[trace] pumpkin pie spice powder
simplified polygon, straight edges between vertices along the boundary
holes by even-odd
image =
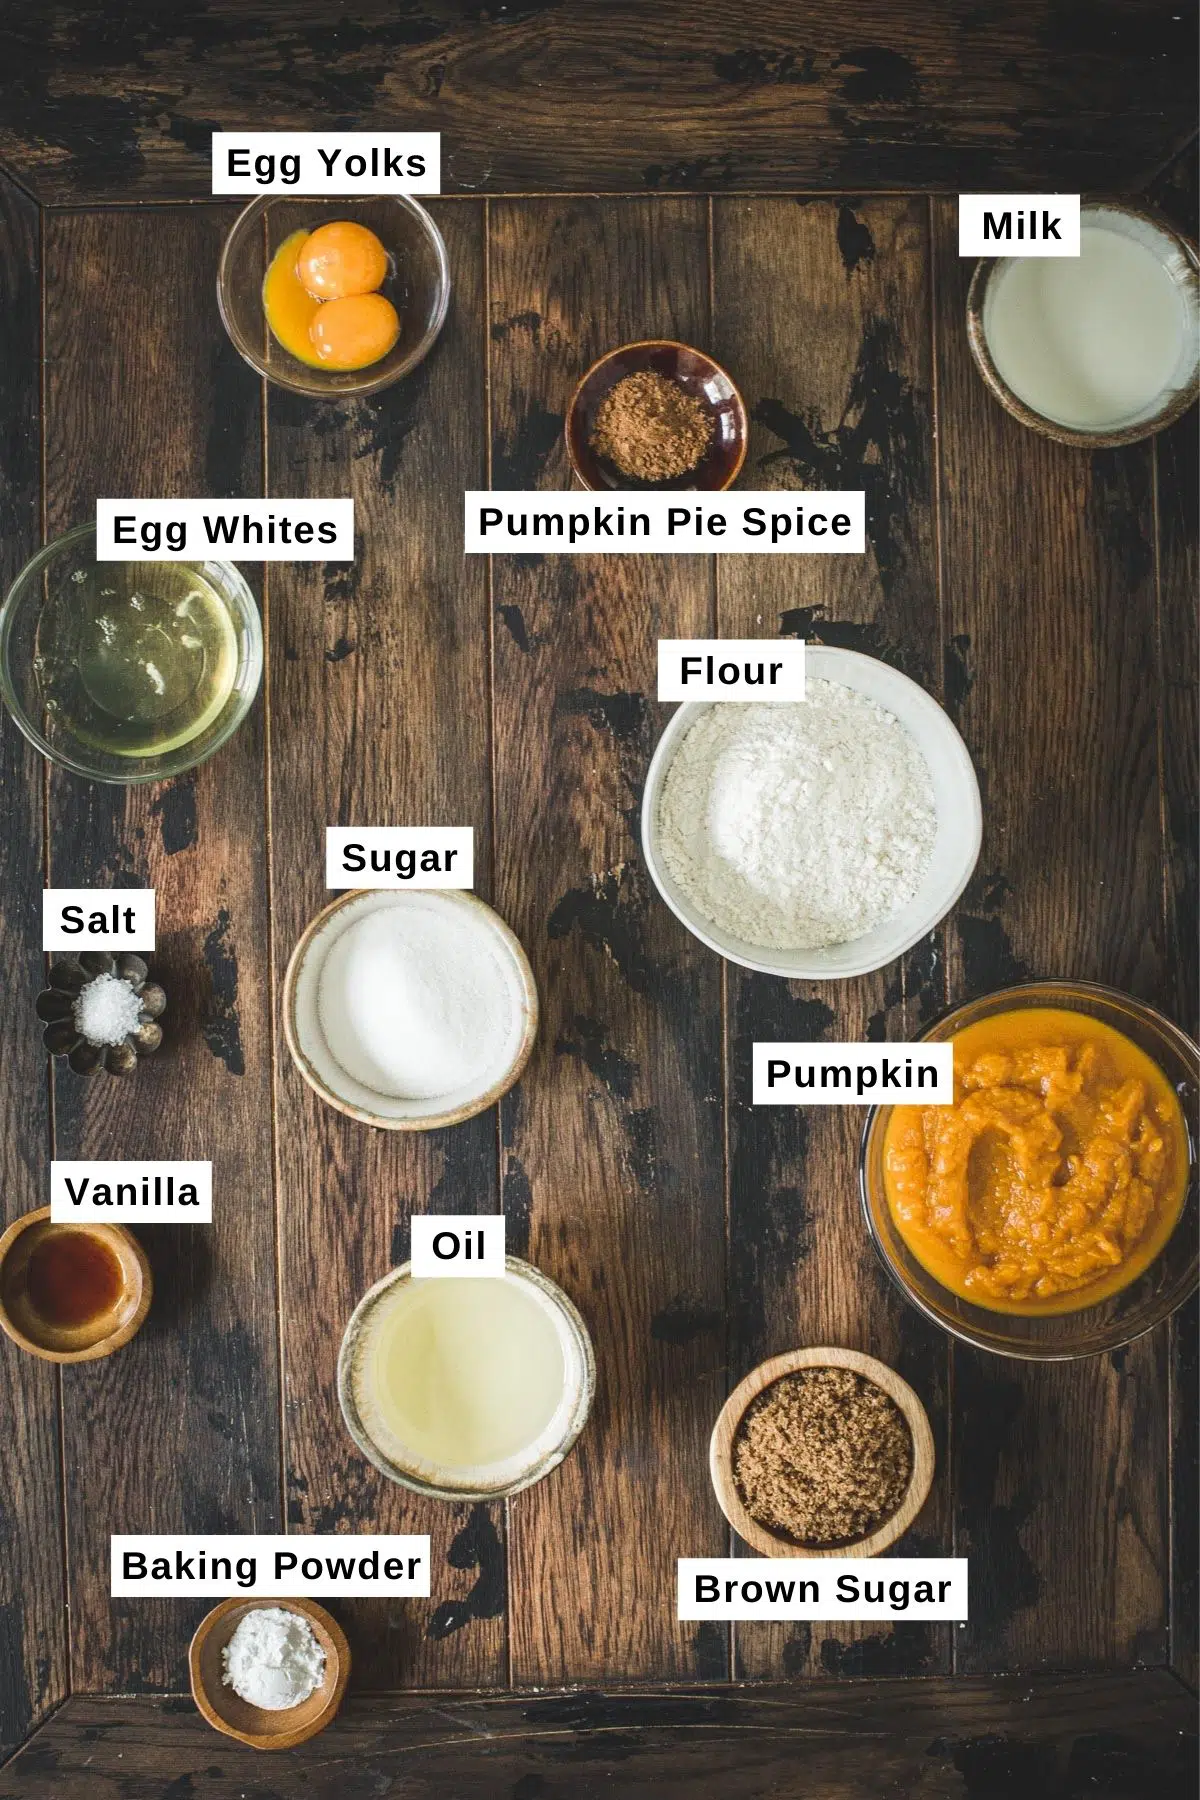
[[[914,1466],[911,1433],[901,1411],[882,1389],[850,1369],[827,1367],[799,1371],[775,1381],[751,1402],[737,1429],[732,1452],[734,1480],[745,1508],[761,1525],[797,1544],[812,1548],[830,1548],[861,1541],[896,1511],[908,1487]]]
[[[590,442],[592,448],[610,461],[624,474],[647,482],[674,479],[698,467],[713,437],[713,422],[699,400],[674,381],[652,371],[638,371],[619,380],[599,405]]]

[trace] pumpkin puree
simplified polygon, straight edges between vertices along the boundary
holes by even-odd
[[[884,1140],[885,1191],[895,1224],[911,1251],[943,1286],[983,1307],[998,1311],[1061,1312],[1082,1308],[1123,1288],[1143,1271],[1163,1247],[1179,1216],[1188,1178],[1188,1143],[1179,1101],[1159,1067],[1123,1034],[1087,1015],[1063,1009],[1031,1008],[998,1014],[967,1027],[954,1038],[955,1100],[951,1106],[893,1108]]]

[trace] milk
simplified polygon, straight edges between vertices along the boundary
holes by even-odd
[[[1070,428],[1102,432],[1152,415],[1166,389],[1176,387],[1188,367],[1186,336],[1190,326],[1182,293],[1158,255],[1136,238],[1096,222],[1082,224],[1079,258],[1009,258],[996,269],[989,284],[983,322],[988,347],[999,375],[1024,403],[1040,415]]]

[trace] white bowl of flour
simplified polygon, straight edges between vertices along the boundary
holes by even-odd
[[[975,772],[963,741],[944,711],[922,688],[888,664],[854,652],[810,644],[806,653],[806,700],[801,703],[686,703],[671,717],[650,763],[642,806],[642,846],[653,881],[669,907],[695,936],[727,959],[760,972],[807,980],[841,980],[882,968],[920,941],[956,903],[974,870],[981,842],[981,807]]]

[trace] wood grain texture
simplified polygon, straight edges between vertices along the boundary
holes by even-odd
[[[599,1711],[579,1695],[491,1714],[466,1701],[369,1702],[367,1690],[587,1680],[927,1674],[949,1668],[951,1632],[914,1626],[739,1627],[736,1636],[674,1621],[674,1557],[728,1548],[706,1472],[707,1437],[728,1386],[769,1352],[826,1339],[873,1351],[912,1381],[935,1425],[939,1474],[932,1501],[899,1550],[971,1556],[973,1620],[955,1638],[963,1671],[1165,1661],[1195,1676],[1196,1334],[1194,1309],[1118,1357],[1061,1369],[1022,1368],[949,1347],[886,1287],[861,1228],[856,1192],[860,1115],[750,1109],[749,1046],[756,1037],[909,1037],[945,1002],[1031,974],[1087,974],[1146,995],[1186,1023],[1195,994],[1195,416],[1149,445],[1091,459],[1027,435],[991,401],[969,362],[951,203],[908,198],[715,199],[669,197],[490,202],[462,199],[438,204],[456,287],[446,334],[418,375],[370,402],[333,407],[270,394],[268,492],[355,495],[357,563],[269,569],[269,840],[261,713],[195,777],[129,794],[50,777],[50,865],[55,882],[157,886],[170,1040],[132,1085],[58,1083],[59,1155],[214,1156],[218,1225],[143,1231],[158,1290],[148,1328],[110,1363],[64,1376],[75,1684],[162,1688],[183,1683],[187,1635],[205,1605],[108,1601],[110,1530],[431,1530],[435,1576],[428,1604],[333,1603],[353,1642],[357,1699],[294,1772],[347,1800],[394,1775],[423,1793],[511,1791],[517,1800],[680,1790],[706,1775],[723,1795],[782,1795],[817,1770],[829,1795],[1040,1792],[1173,1795],[1181,1774],[1135,1697],[1175,1690],[1102,1682],[1018,1686],[919,1682],[949,1723],[915,1709],[912,1745],[877,1765],[850,1731],[873,1687],[820,1684],[836,1742],[775,1743],[733,1692],[711,1738],[697,1712]],[[657,637],[710,634],[801,633],[891,658],[945,700],[981,770],[988,834],[978,877],[948,926],[883,975],[828,989],[723,971],[654,897],[636,846],[642,777],[663,716],[652,700]],[[323,1108],[276,1042],[276,1160],[272,1162],[270,1005],[294,941],[323,902],[323,827],[331,822],[474,824],[478,884],[525,940],[542,993],[543,1034],[522,1084],[496,1114],[424,1139],[373,1133]],[[421,1504],[369,1471],[345,1434],[333,1390],[337,1342],[362,1291],[407,1253],[412,1210],[486,1210],[504,1202],[510,1237],[576,1298],[597,1339],[601,1381],[595,1416],[564,1468],[504,1509]],[[89,516],[97,493],[256,493],[262,478],[261,389],[222,337],[211,289],[227,206],[46,216],[48,528]],[[691,338],[727,363],[755,415],[745,486],[867,486],[871,549],[863,559],[501,558],[461,556],[461,490],[566,485],[561,409],[594,354],[648,330]],[[55,1376],[0,1345],[0,1397],[15,1445],[0,1474],[0,1741],[15,1742],[66,1690]],[[0,939],[19,1000],[0,1023],[0,1152],[6,1217],[43,1200],[49,1117],[34,1028],[44,768],[3,720]],[[149,1796],[250,1791],[265,1778],[170,1707],[74,1702],[19,1763],[20,1794]],[[17,568],[38,537],[36,215],[0,180],[2,573]],[[284,1307],[276,1319],[273,1175],[277,1166]],[[286,1487],[280,1495],[278,1331],[283,1332]],[[934,479],[939,478],[944,615],[937,604]],[[729,1239],[722,1166],[729,1095]]]
[[[311,402],[273,388],[268,419],[268,483],[272,496],[353,496],[357,555],[353,564],[283,564],[272,567],[271,720],[272,897],[276,993],[294,943],[330,897],[324,884],[324,835],[327,824],[473,826],[477,891],[487,898],[491,860],[486,567],[462,556],[462,492],[484,484],[483,204],[436,206],[449,254],[455,295],[442,340],[412,376],[371,399],[350,403]],[[379,1475],[354,1448],[337,1406],[337,1350],[348,1317],[366,1289],[409,1254],[408,1218],[414,1211],[487,1212],[499,1205],[495,1113],[445,1131],[413,1134],[371,1130],[323,1105],[292,1065],[280,1033],[277,1101],[288,1525],[302,1531],[430,1532],[433,1597],[426,1603],[343,1602],[333,1608],[352,1633],[356,1687],[492,1683],[504,1680],[505,1572],[502,1509],[422,1501]]]
[[[428,0],[398,8],[388,0],[362,0],[351,21],[336,20],[319,0],[213,0],[165,8],[145,0],[106,10],[98,0],[55,0],[30,12],[9,4],[0,90],[0,154],[47,202],[209,195],[212,129],[434,129],[443,132],[445,192],[845,189],[1094,190],[1146,179],[1194,129],[1195,14],[1172,0],[1107,0],[1096,6],[1049,0],[1011,0],[1005,7],[967,7],[950,0],[898,7],[885,0],[847,0],[835,9],[797,9],[786,0],[760,0],[732,9],[716,0],[663,0],[650,19],[635,0],[532,0],[492,9]]]
[[[60,1066],[56,1076],[56,1154],[66,1157],[203,1158],[213,1162],[214,1223],[211,1227],[155,1226],[138,1232],[151,1261],[156,1297],[144,1330],[113,1359],[63,1372],[74,1683],[137,1690],[181,1683],[188,1639],[205,1603],[109,1599],[109,1533],[279,1530],[280,1503],[261,711],[257,706],[227,747],[202,768],[169,784],[121,790],[53,772],[50,784],[50,876],[57,886],[154,886],[157,894],[157,952],[152,965],[168,994],[165,1047],[125,1084],[103,1076],[86,1085]],[[47,526],[52,536],[93,514],[97,495],[254,494],[260,490],[260,394],[222,332],[212,299],[217,259],[230,208],[54,217],[45,220]]]
[[[0,1413],[12,1434],[0,1463],[0,1757],[16,1745],[66,1692],[68,1677],[63,1552],[58,1373],[5,1339],[0,1346]],[[44,980],[38,893],[42,885],[44,765],[5,713],[0,724],[0,949],[9,989],[0,1036],[0,1226],[44,1205],[47,1191],[50,1127],[47,1064],[32,1006]],[[0,459],[0,589],[5,590],[40,541],[40,230],[36,207],[6,179],[0,178],[0,410],[4,449]]]
[[[719,622],[722,636],[797,635],[891,659],[936,694],[940,669],[932,513],[932,442],[927,219],[925,203],[909,199],[809,201],[728,199],[713,202],[715,351],[741,385],[754,422],[743,486],[865,489],[869,545],[866,557],[722,557],[718,566]],[[791,984],[729,966],[730,1378],[736,1380],[763,1357],[807,1344],[829,1343],[867,1351],[896,1366],[921,1396],[934,1426],[939,1468],[930,1502],[898,1553],[949,1553],[945,1342],[893,1294],[863,1229],[858,1195],[858,1158],[864,1114],[859,1108],[754,1108],[751,1104],[751,1051],[754,1041],[902,1039],[942,1003],[939,939],[920,946],[902,966],[843,983]],[[737,1672],[749,1675],[930,1673],[950,1666],[947,1629],[907,1623],[891,1630],[873,1625],[739,1625]]]
[[[510,1244],[560,1282],[579,1306],[595,1341],[600,1380],[591,1421],[562,1469],[510,1505],[513,1675],[521,1683],[726,1671],[723,1636],[675,1620],[675,1558],[723,1551],[726,1534],[707,1478],[707,1439],[723,1396],[723,1228],[719,967],[656,899],[638,852],[640,783],[663,716],[654,699],[657,638],[709,635],[712,579],[704,558],[546,557],[495,558],[497,901],[532,960],[542,1002],[542,1032],[518,1096],[502,1108],[505,1204]],[[708,333],[706,207],[702,200],[495,203],[490,241],[493,485],[498,488],[568,486],[562,417],[578,377],[600,352],[652,334],[704,343]]]
[[[1061,447],[1025,430],[997,407],[972,366],[962,325],[971,262],[958,257],[954,207],[938,200],[934,204],[941,416],[943,559],[948,634],[966,666],[961,725],[980,777],[985,823],[981,864],[954,917],[950,959],[951,996],[962,999],[1028,976],[1069,976],[1106,982],[1174,1009],[1162,907],[1164,846],[1159,817],[1157,719],[1160,704],[1155,609],[1152,448],[1146,444],[1094,455]],[[969,1627],[955,1638],[963,1669],[1164,1661],[1167,1653],[1167,1330],[1163,1328],[1112,1356],[1054,1367],[1006,1363],[966,1349],[955,1350],[954,1410],[957,1544],[979,1570]]]
[[[1155,440],[1160,649],[1163,699],[1160,734],[1163,817],[1169,853],[1164,890],[1171,957],[1175,967],[1176,1018],[1195,1036],[1200,1034],[1200,929],[1196,915],[1200,900],[1200,634],[1197,612],[1197,546],[1200,505],[1200,442],[1194,410]],[[1200,1311],[1194,1298],[1171,1322],[1171,1375],[1173,1552],[1171,1649],[1173,1665],[1195,1687],[1200,1679],[1200,1563],[1196,1524],[1200,1516]],[[1195,242],[1200,227],[1197,163],[1194,144],[1155,183],[1150,199]]]
[[[852,1684],[535,1695],[350,1698],[334,1724],[315,1741],[269,1759],[213,1735],[187,1700],[72,1698],[0,1778],[0,1800],[163,1800],[199,1793],[207,1800],[371,1800],[385,1792],[411,1800],[710,1800],[968,1800],[1010,1800],[1017,1794],[1060,1800],[1103,1794],[1111,1800],[1193,1800],[1197,1776],[1194,1700],[1167,1671],[1160,1670],[1118,1676],[980,1680],[863,1681]]]

